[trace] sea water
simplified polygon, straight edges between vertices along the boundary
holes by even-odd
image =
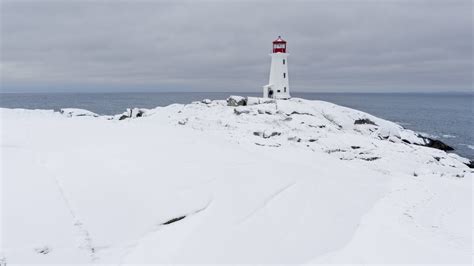
[[[470,159],[474,159],[473,124],[473,113],[474,93],[441,93],[437,94],[419,93],[299,93],[293,92],[291,96],[301,98],[327,101],[366,112],[385,119],[398,123],[404,127],[417,131],[429,136],[439,139],[455,148],[457,153]],[[206,98],[213,99],[224,99],[232,94],[246,96],[261,96],[256,93],[202,92],[196,93],[184,92],[178,93],[174,92],[166,93],[161,93],[4,93],[0,94],[0,107],[9,108],[44,109],[50,109],[57,110],[68,107],[86,109],[99,114],[110,115],[121,113],[127,108],[135,107],[148,108],[153,108],[157,106],[164,106],[175,103],[188,103]]]

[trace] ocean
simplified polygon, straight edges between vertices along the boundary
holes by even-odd
[[[294,92],[291,96],[302,98],[328,101],[340,105],[360,110],[397,123],[405,127],[440,140],[455,148],[455,153],[474,160],[473,123],[474,93],[439,93],[434,94],[422,93],[300,93]],[[174,103],[186,103],[207,98],[212,99],[224,99],[232,94],[246,96],[261,96],[257,93],[189,92],[165,92],[161,93],[0,93],[0,107],[9,108],[44,109],[58,110],[62,108],[72,107],[86,109],[99,114],[110,115],[124,112],[126,108],[134,107],[151,108],[158,106],[164,106]]]

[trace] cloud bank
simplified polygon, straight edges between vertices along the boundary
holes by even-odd
[[[288,41],[290,85],[293,91],[318,92],[322,91],[353,92],[468,91],[472,89],[473,64],[472,59],[472,1],[396,1],[295,1],[291,2],[265,1],[254,2],[246,1],[118,1],[3,1],[1,7],[1,78],[3,91],[249,91],[260,91],[261,86],[267,83],[270,61],[271,41],[280,35]]]

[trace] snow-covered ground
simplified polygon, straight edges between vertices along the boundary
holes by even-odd
[[[472,170],[465,165],[469,161],[454,154],[418,145],[425,142],[417,134],[396,124],[359,111],[324,102],[296,99],[266,103],[254,99],[251,106],[230,107],[223,101],[204,101],[185,105],[177,104],[149,110],[128,110],[125,114],[113,117],[99,116],[84,110],[66,109],[62,113],[42,110],[1,109],[2,240],[0,260],[8,264],[94,263],[115,264],[170,263],[285,263],[298,264],[325,263],[417,263],[472,264]]]

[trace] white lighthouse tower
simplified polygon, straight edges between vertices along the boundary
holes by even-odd
[[[289,91],[288,67],[288,63],[287,58],[289,55],[286,51],[286,42],[279,35],[277,40],[273,41],[273,47],[271,55],[271,65],[269,81],[268,85],[263,86],[263,98],[284,99],[288,99],[291,97]]]

